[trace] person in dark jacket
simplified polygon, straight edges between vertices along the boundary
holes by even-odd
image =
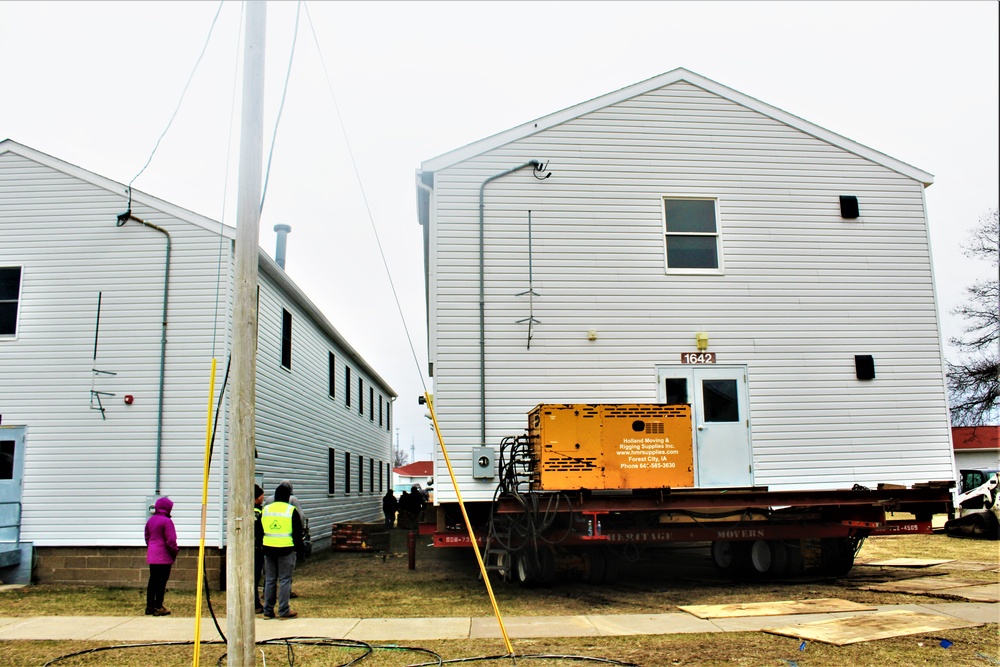
[[[392,528],[395,522],[397,508],[398,506],[398,502],[391,488],[389,488],[382,500],[382,506],[385,519],[385,526],[388,528]]]
[[[401,528],[408,527],[410,520],[409,518],[410,504],[409,494],[406,490],[402,491],[397,503],[398,517],[397,526]]]
[[[264,563],[263,542],[264,532],[262,522],[262,515],[264,495],[264,491],[260,486],[255,484],[254,491],[254,514],[255,518],[254,529],[254,587],[255,613],[262,613],[263,607],[261,602],[259,590],[264,568]]]
[[[274,496],[275,502],[265,505],[262,510],[264,566],[265,577],[263,615],[265,619],[275,618],[275,605],[277,604],[277,618],[295,618],[298,614],[290,610],[289,601],[292,584],[292,579],[297,557],[303,551],[303,525],[300,513],[289,501],[292,489],[289,483],[283,482],[276,488]]]
[[[150,572],[147,590],[145,615],[164,616],[172,613],[163,604],[167,584],[172,566],[179,551],[176,539],[175,528],[170,515],[174,503],[168,497],[159,497],[154,504],[154,514],[147,520],[144,531],[147,548],[147,561]]]

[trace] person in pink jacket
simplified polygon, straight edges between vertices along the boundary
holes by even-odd
[[[160,497],[155,502],[154,513],[147,521],[145,527],[145,541],[147,545],[147,561],[150,570],[147,592],[145,615],[168,616],[171,612],[163,606],[165,592],[171,569],[179,550],[176,539],[175,528],[170,515],[174,503],[167,497]]]

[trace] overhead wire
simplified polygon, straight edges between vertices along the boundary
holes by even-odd
[[[330,76],[309,11],[308,5],[305,5],[305,12],[335,109],[338,121],[345,140],[346,147],[374,235],[377,246],[385,269],[396,306],[413,359],[425,394],[427,394],[427,386],[421,366],[417,356],[400,301],[374,220],[371,208],[350,142]]]
[[[179,111],[187,91],[204,56],[211,39],[213,31],[224,4],[224,0],[221,1],[211,24],[204,44],[179,98],[178,102],[166,126],[160,136],[157,140],[151,153],[145,164],[128,184],[129,198],[129,208],[131,208],[131,193],[132,185],[137,178],[143,173],[150,164],[162,141],[169,130]]]
[[[273,155],[279,126],[286,99],[294,59],[295,49],[297,41],[300,12],[302,4],[301,0],[296,3],[296,12],[293,37],[282,95],[276,119],[267,161],[264,178],[260,206],[261,212],[264,206],[264,202],[266,197]]]
[[[237,48],[237,54],[235,60],[236,69],[234,73],[230,109],[230,121],[226,152],[226,162],[223,189],[222,205],[219,222],[219,241],[217,261],[217,274],[214,316],[218,318],[221,288],[222,260],[225,236],[223,232],[225,225],[228,195],[229,173],[231,162],[233,131],[235,124],[237,82],[239,78],[240,56],[242,41],[242,31],[238,31]],[[216,347],[218,335],[218,325],[213,333],[212,358],[216,358]],[[244,6],[241,2],[241,12],[239,25],[242,25]]]

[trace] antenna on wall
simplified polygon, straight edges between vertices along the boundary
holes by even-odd
[[[116,372],[104,371],[96,368],[96,364],[102,296],[102,292],[99,292],[98,297],[97,310],[95,328],[95,335],[92,362],[92,384],[90,392],[90,409],[101,411],[102,420],[106,420],[106,410],[102,402],[102,397],[114,397],[115,393],[99,391],[96,390],[96,380],[99,375],[106,375],[115,376]]]
[[[529,317],[517,320],[518,324],[528,323],[527,349],[529,350],[533,333],[533,325],[541,322],[533,316],[533,296],[540,296],[533,288],[533,269],[532,246],[532,212],[528,209],[528,259],[529,289],[514,296],[529,296]]]

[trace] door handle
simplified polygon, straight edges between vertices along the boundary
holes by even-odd
[[[697,430],[700,431],[706,430],[707,426],[705,424],[701,424],[697,426]]]

